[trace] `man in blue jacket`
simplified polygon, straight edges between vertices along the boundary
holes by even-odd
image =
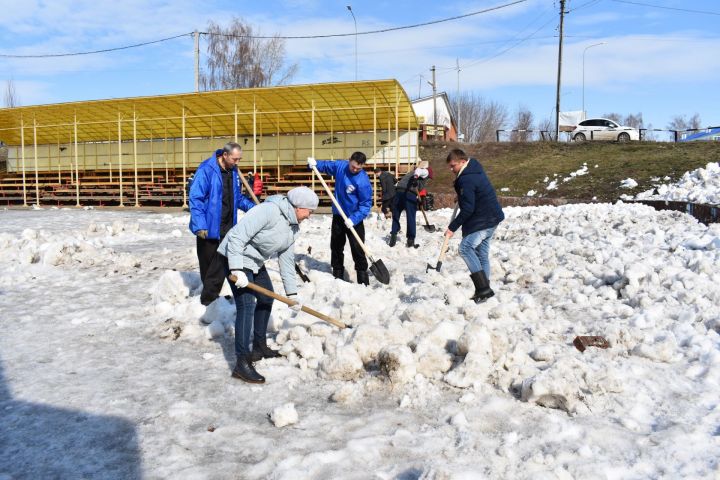
[[[335,177],[335,197],[348,219],[347,224],[333,204],[333,215],[331,233],[331,263],[334,278],[344,279],[344,249],[347,237],[349,241],[357,275],[357,282],[369,286],[368,264],[364,251],[352,234],[349,228],[354,228],[361,240],[365,240],[363,220],[369,215],[372,205],[372,187],[368,176],[363,167],[367,160],[365,154],[359,151],[352,154],[349,161],[340,160],[334,161],[316,161],[313,157],[308,157],[308,168],[317,167],[318,171]]]
[[[450,238],[458,228],[462,227],[463,238],[460,244],[459,252],[469,269],[475,290],[471,299],[479,303],[495,295],[489,284],[490,273],[489,254],[490,242],[497,226],[505,217],[496,195],[495,191],[481,164],[475,158],[469,158],[461,149],[453,149],[445,159],[450,169],[456,176],[454,187],[458,197],[459,209],[458,214],[445,231],[445,236]]]
[[[223,148],[219,156],[214,155],[201,163],[196,171],[190,188],[189,201],[191,217],[189,228],[196,237],[197,253],[203,290],[201,294],[201,304],[208,305],[218,297],[225,277],[223,260],[217,256],[217,247],[226,234],[237,222],[237,208],[246,212],[254,206],[253,202],[241,194],[236,164],[242,159],[242,150],[239,144],[229,141]]]

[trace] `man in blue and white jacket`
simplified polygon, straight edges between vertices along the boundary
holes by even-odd
[[[236,165],[242,158],[242,150],[240,145],[230,141],[216,154],[202,162],[196,171],[190,189],[189,200],[191,217],[189,226],[192,233],[197,236],[196,244],[202,285],[201,304],[208,305],[218,297],[225,277],[223,262],[216,254],[218,246],[226,234],[237,222],[237,208],[246,212],[254,206],[253,202],[241,193]]]
[[[342,160],[332,161],[316,161],[313,157],[308,157],[308,168],[316,167],[319,172],[329,174],[335,178],[334,195],[342,209],[348,219],[347,224],[333,204],[333,215],[331,233],[331,264],[334,278],[344,279],[344,249],[347,237],[349,242],[357,276],[357,282],[369,286],[368,264],[364,251],[353,235],[349,228],[354,228],[361,240],[365,241],[363,221],[371,212],[373,191],[369,178],[363,167],[367,160],[366,155],[359,151],[352,154],[349,161]]]

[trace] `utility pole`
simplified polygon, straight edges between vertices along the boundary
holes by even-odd
[[[194,32],[194,43],[195,65],[195,70],[194,74],[195,82],[195,93],[199,92],[199,33],[196,29]]]
[[[420,77],[419,87],[418,94],[418,98],[422,98],[421,97],[422,81],[424,77],[422,74],[418,76]]]
[[[559,134],[560,128],[559,124],[560,114],[560,99],[561,79],[562,57],[563,35],[563,26],[566,0],[560,0],[560,13],[559,36],[558,70],[557,76],[556,99],[555,113],[556,113],[555,131],[556,135],[556,141],[559,141]]]
[[[457,119],[456,117],[457,136],[459,142],[461,137],[460,128],[460,71],[461,71],[459,63],[459,58],[456,57],[457,75],[457,82],[456,105],[456,113]]]
[[[432,75],[432,83],[431,83],[433,90],[433,116],[434,136],[438,135],[437,134],[437,118],[436,95],[436,87],[435,72],[436,70],[434,64],[431,69]]]

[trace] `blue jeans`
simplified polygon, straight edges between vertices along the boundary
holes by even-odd
[[[257,293],[248,288],[238,289],[234,283],[230,283],[236,305],[235,340],[235,352],[238,357],[248,355],[252,350],[252,338],[259,342],[266,342],[267,327],[274,299],[265,295]],[[249,281],[267,289],[273,291],[273,287],[267,271],[263,265],[256,275],[249,269],[243,270]]]
[[[459,252],[469,269],[471,274],[483,270],[489,281],[490,277],[489,252],[491,239],[495,231],[496,227],[478,231],[464,237],[461,242],[459,248]]]
[[[407,229],[406,236],[409,238],[415,238],[416,234],[416,214],[418,203],[417,197],[415,194],[405,191],[397,192],[393,203],[392,214],[392,223],[391,234],[397,234],[400,229],[400,216],[403,211],[405,211],[407,216]]]

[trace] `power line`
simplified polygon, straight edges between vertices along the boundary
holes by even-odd
[[[297,36],[270,36],[236,35],[206,32],[198,32],[203,35],[209,35],[239,38],[270,39],[274,38],[285,39],[310,39],[340,37],[375,34],[408,29],[437,24],[469,17],[498,10],[529,1],[527,0],[516,0],[516,1],[501,5],[461,15],[410,25],[363,32],[338,34]],[[194,35],[194,31],[183,34],[142,43],[124,46],[93,51],[53,54],[23,55],[0,54],[0,58],[49,58],[75,56],[103,53],[128,49],[154,44],[176,39],[181,37]]]
[[[650,7],[671,10],[692,13],[715,15],[720,16],[720,12],[716,12],[696,10],[679,8],[663,6],[659,5],[645,3],[626,0],[610,0],[617,3],[622,3]]]
[[[598,3],[603,0],[591,0],[577,7],[568,10],[568,13],[587,7],[592,6]]]
[[[514,44],[507,48],[499,52],[494,55],[467,64],[462,68],[468,68],[476,65],[482,63],[489,61],[509,51],[532,38],[537,33],[544,28],[554,20],[554,18],[550,18],[547,22],[542,25],[537,29],[530,34],[524,37],[519,40]]]
[[[518,0],[513,2],[477,11],[462,15],[421,23],[403,26],[362,32],[352,33],[299,36],[276,36],[237,35],[205,32],[199,32],[204,35],[212,35],[236,38],[273,39],[313,39],[324,38],[343,37],[359,35],[368,35],[415,28],[425,26],[437,24],[460,19],[469,17],[502,9],[528,1],[529,0]]]
[[[55,54],[24,55],[0,54],[0,57],[5,58],[49,58],[60,57],[77,56],[104,53],[140,47],[172,40],[194,34],[192,32],[182,34],[152,41],[145,42],[137,44],[99,50],[82,52]]]

